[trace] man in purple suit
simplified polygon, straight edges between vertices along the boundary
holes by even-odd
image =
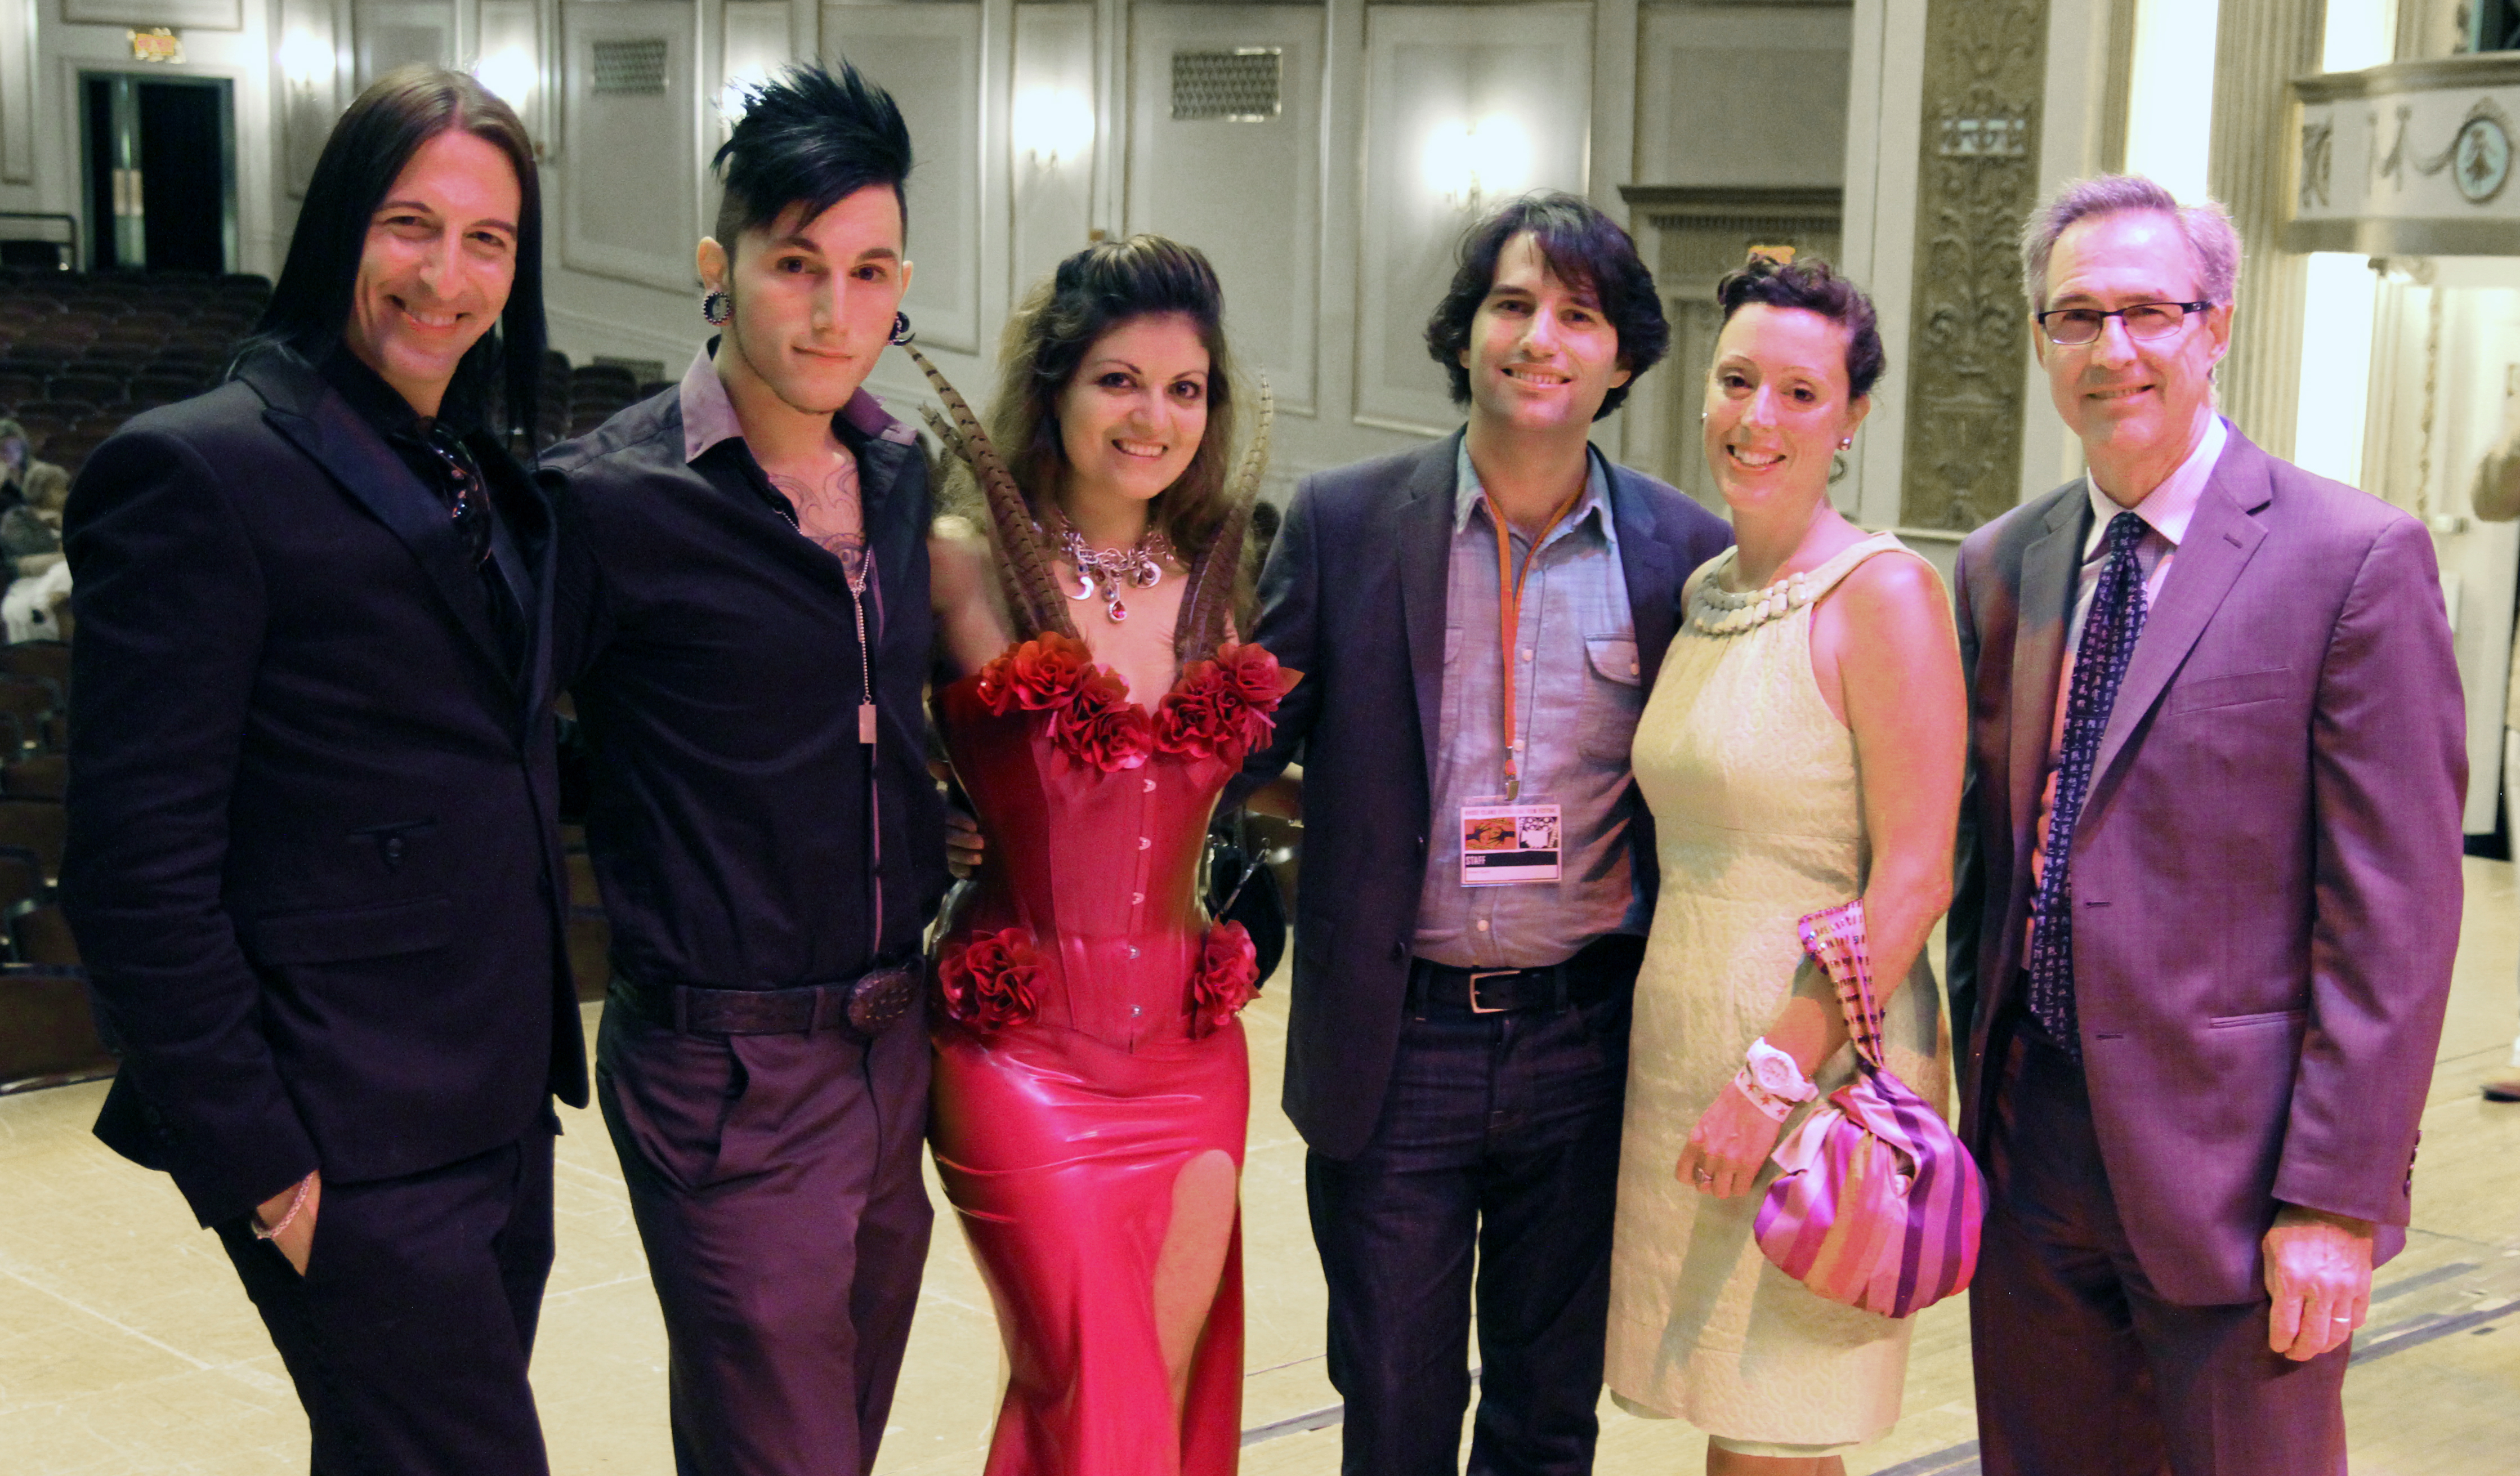
[[[1971,699],[1971,754],[1950,931],[1954,1027],[1966,1033],[1962,1132],[1989,1175],[1990,1210],[1971,1305],[1983,1465],[1991,1473],[2344,1473],[2341,1384],[2375,1265],[2403,1247],[2419,1116],[2435,1057],[2461,912],[2462,704],[2427,530],[2381,502],[2269,456],[2215,414],[2212,372],[2228,348],[2240,246],[2219,205],[2184,208],[2148,179],[2110,176],[2067,186],[2025,229],[2025,282],[2055,406],[2083,443],[2091,473],[1980,528],[1959,553],[1956,599]]]

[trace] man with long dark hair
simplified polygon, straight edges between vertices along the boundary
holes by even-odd
[[[919,940],[944,885],[942,805],[928,773],[922,691],[933,645],[925,543],[931,497],[914,436],[860,386],[892,333],[908,277],[902,210],[911,141],[891,98],[845,67],[800,68],[755,91],[718,157],[726,188],[714,237],[699,243],[700,314],[718,333],[678,383],[549,456],[564,536],[560,649],[593,752],[589,844],[612,924],[614,978],[600,1033],[598,1082],[669,1335],[673,1437],[678,1469],[709,1476],[845,1476],[873,1466],[908,1336],[932,1220],[920,1170],[930,1059],[917,995]]]
[[[135,419],[92,456],[68,507],[68,555],[76,574],[69,833],[61,885],[105,1029],[123,1060],[96,1130],[118,1152],[166,1173],[223,1243],[294,1380],[310,1420],[314,1471],[478,1476],[548,1469],[526,1370],[552,1249],[553,1096],[586,1100],[582,1036],[562,940],[562,878],[549,694],[550,518],[534,487],[504,452],[505,431],[529,424],[541,335],[538,193],[530,144],[514,113],[466,75],[415,67],[383,76],[352,103],[319,158],[271,307],[224,386]]]
[[[1591,1470],[1601,1378],[1630,1002],[1655,892],[1654,847],[1629,768],[1629,740],[1672,637],[1684,579],[1730,542],[1725,523],[1673,489],[1592,451],[1587,432],[1663,354],[1669,335],[1653,283],[1626,232],[1582,199],[1552,193],[1519,199],[1473,226],[1425,338],[1468,417],[1464,430],[1417,450],[1307,477],[1293,499],[1263,575],[1255,641],[1307,676],[1280,706],[1272,746],[1249,757],[1239,786],[1252,789],[1303,752],[1306,876],[1300,900],[1284,1106],[1308,1143],[1307,1197],[1329,1291],[1328,1374],[1346,1400],[1343,1469],[1352,1476],[1423,1476],[1456,1470],[1473,1305],[1483,1368],[1469,1469],[1498,1476],[1569,1476]]]

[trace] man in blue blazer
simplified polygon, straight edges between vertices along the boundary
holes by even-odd
[[[1725,523],[1662,482],[1609,463],[1588,445],[1588,430],[1664,352],[1669,335],[1650,277],[1625,232],[1581,199],[1553,193],[1520,200],[1473,227],[1426,339],[1469,416],[1464,430],[1414,451],[1312,476],[1297,490],[1264,573],[1255,640],[1307,677],[1280,708],[1275,738],[1237,783],[1247,793],[1302,755],[1307,822],[1284,1106],[1309,1144],[1308,1202],[1329,1287],[1328,1372],[1346,1401],[1343,1470],[1379,1476],[1454,1471],[1467,1390],[1473,1274],[1483,1375],[1470,1470],[1558,1476],[1592,1468],[1631,996],[1655,887],[1649,822],[1629,774],[1629,740],[1675,626],[1685,577],[1731,542]]]

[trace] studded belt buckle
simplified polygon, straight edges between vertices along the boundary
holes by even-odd
[[[922,974],[919,964],[909,963],[874,970],[860,977],[850,988],[845,1011],[850,1028],[871,1040],[882,1034],[908,1011],[916,997]]]
[[[1506,1012],[1511,1006],[1484,1006],[1479,998],[1479,986],[1482,980],[1497,977],[1513,977],[1523,973],[1523,969],[1497,969],[1499,970],[1470,971],[1468,975],[1468,1007],[1473,1014]]]

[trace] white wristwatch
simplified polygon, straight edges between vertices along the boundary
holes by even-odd
[[[1791,1055],[1770,1045],[1762,1038],[1754,1041],[1746,1052],[1746,1062],[1734,1081],[1747,1098],[1775,1121],[1782,1122],[1795,1105],[1816,1097],[1818,1089],[1803,1073]]]

